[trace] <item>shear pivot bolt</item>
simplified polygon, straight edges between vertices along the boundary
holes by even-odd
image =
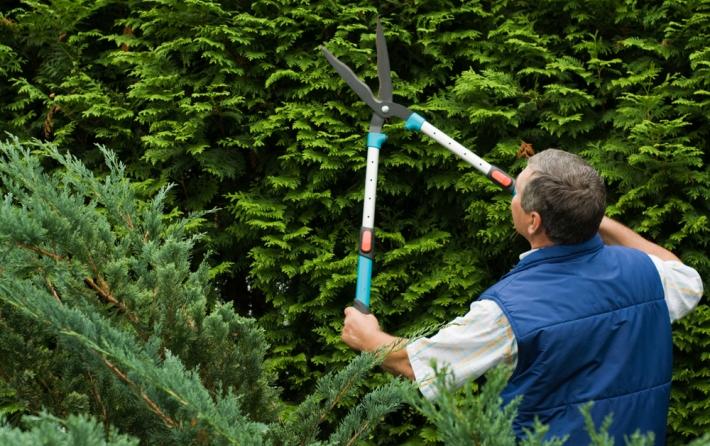
[[[385,105],[381,107],[381,111],[384,113],[388,113],[390,109],[388,108],[390,107]]]

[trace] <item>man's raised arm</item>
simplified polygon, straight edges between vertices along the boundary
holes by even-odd
[[[619,245],[637,249],[646,253],[657,257],[662,260],[672,260],[682,262],[679,258],[670,251],[646,239],[629,228],[622,224],[610,218],[605,216],[602,220],[599,230],[600,236],[607,245]]]

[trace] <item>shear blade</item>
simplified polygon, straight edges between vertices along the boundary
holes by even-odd
[[[390,73],[390,66],[387,46],[382,26],[379,17],[377,18],[376,34],[377,66],[379,85],[378,98],[383,101],[392,101],[392,85]]]
[[[378,103],[369,87],[357,77],[349,67],[343,63],[329,51],[325,47],[321,46],[322,51],[329,62],[335,69],[341,77],[355,92],[359,97],[375,111],[378,111]]]

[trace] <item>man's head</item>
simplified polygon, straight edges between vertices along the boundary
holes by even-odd
[[[554,244],[571,244],[583,242],[596,234],[605,211],[606,203],[606,193],[602,179],[594,169],[578,156],[556,149],[548,149],[535,155],[528,160],[528,166],[520,174],[516,183],[516,194],[511,204],[513,220],[516,230],[536,247],[545,246],[545,239]]]

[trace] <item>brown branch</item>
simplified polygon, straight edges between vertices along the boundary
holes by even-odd
[[[49,279],[50,278],[45,278],[45,280],[54,298],[55,298],[61,305],[62,301],[58,293]]]
[[[65,257],[61,256],[57,254],[46,250],[37,246],[25,244],[17,241],[16,245],[21,248],[34,252],[43,256],[52,258],[53,260],[58,261],[65,260]]]
[[[84,278],[85,283],[97,292],[103,299],[112,304],[117,306],[123,310],[126,310],[125,306],[114,297],[111,293],[106,283],[103,279],[99,277],[98,279],[99,285],[91,278]]]
[[[100,393],[96,384],[96,381],[91,373],[87,373],[87,378],[91,385],[93,395],[96,401],[100,408],[105,428],[108,429],[110,426],[110,422],[107,409],[101,397]]]
[[[122,33],[124,36],[128,36],[132,37],[134,36],[134,32],[133,28],[129,26],[125,26]],[[124,52],[128,52],[129,50],[129,44],[124,42],[121,46],[121,50]]]
[[[130,214],[126,214],[126,218],[125,218],[128,228],[132,230],[134,229],[134,225]]]
[[[136,324],[139,321],[137,317],[129,311],[125,304],[121,302],[112,295],[108,283],[98,274],[98,270],[92,258],[89,258],[90,266],[98,276],[97,283],[91,278],[85,278],[84,281],[87,285],[99,294],[99,296],[109,303],[117,307],[126,314],[129,319]],[[57,262],[67,260],[67,258],[37,246],[23,243],[17,241],[16,246],[43,256],[51,258]],[[61,299],[49,280],[47,278],[47,283],[54,297],[61,303]]]
[[[112,294],[108,286],[108,284],[104,279],[99,276],[97,280],[98,284],[92,279],[88,277],[84,279],[84,282],[98,294],[105,301],[119,308],[132,322],[137,323],[139,319],[131,312],[129,310],[124,303],[116,299]]]
[[[108,368],[112,372],[122,381],[125,383],[140,395],[143,400],[148,406],[148,408],[160,418],[167,427],[171,428],[175,428],[179,427],[179,423],[163,412],[157,403],[150,398],[139,386],[128,378],[126,374],[122,372],[119,368],[102,356],[101,359]]]
[[[62,109],[56,104],[51,106],[44,121],[42,126],[43,132],[44,137],[48,139],[52,137],[53,133],[54,121],[54,114]]]
[[[361,435],[365,432],[369,425],[369,422],[365,422],[358,431],[354,433],[353,437],[348,441],[347,445],[349,446],[353,444],[360,436]]]
[[[316,426],[320,425],[326,418],[327,414],[332,412],[333,408],[337,405],[340,400],[354,384],[355,380],[353,378],[347,382],[345,386],[343,386],[333,400],[331,405],[329,406],[328,411],[323,411],[319,419],[315,425]],[[300,443],[302,446],[306,444],[307,438],[304,438],[302,442]]]

